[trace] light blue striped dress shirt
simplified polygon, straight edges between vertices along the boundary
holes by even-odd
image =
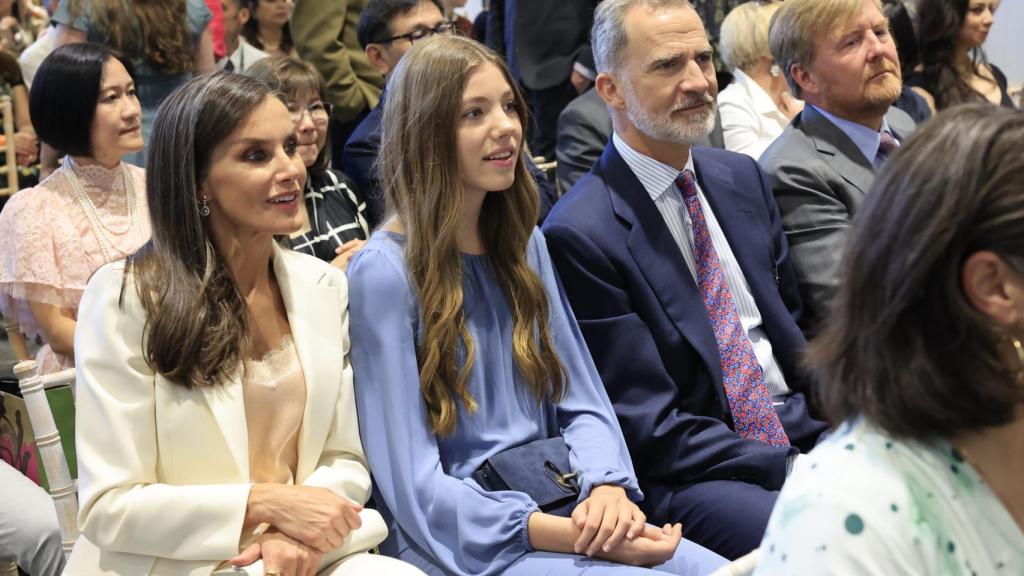
[[[768,393],[776,400],[790,392],[769,341],[762,327],[762,319],[745,277],[713,212],[698,182],[697,195],[706,219],[714,247],[719,258],[742,323],[763,372]],[[617,134],[613,134],[614,146],[641,183],[654,202],[682,254],[691,274],[697,283],[696,265],[694,257],[692,223],[681,193],[675,185],[675,181],[680,173],[675,168],[644,155],[631,148]],[[695,172],[691,154],[684,168]]]

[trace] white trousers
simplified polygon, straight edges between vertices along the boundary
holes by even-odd
[[[34,576],[59,576],[65,563],[57,517],[52,499],[44,490],[5,462],[0,461],[0,564],[14,562],[24,571]]]

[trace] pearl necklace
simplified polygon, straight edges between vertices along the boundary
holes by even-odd
[[[62,168],[68,179],[97,239],[105,264],[114,260],[112,255],[115,251],[114,240],[103,225],[97,212],[95,205],[87,194],[73,167],[73,160],[66,158]],[[113,234],[121,234],[131,228],[135,246],[140,245],[144,234],[141,221],[136,216],[137,209],[135,192],[132,179],[129,175],[126,167],[122,162],[121,167],[127,206],[128,225],[122,230],[114,230]]]

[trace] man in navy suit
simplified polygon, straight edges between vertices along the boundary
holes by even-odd
[[[805,340],[797,324],[801,305],[777,206],[762,171],[749,156],[690,146],[713,129],[717,88],[710,46],[699,17],[686,0],[649,5],[643,0],[604,0],[597,9],[592,37],[598,74],[596,86],[612,117],[614,135],[597,164],[554,208],[544,226],[551,255],[622,426],[646,498],[642,505],[653,523],[683,521],[685,536],[727,557],[736,558],[759,545],[777,494],[800,452],[811,449],[826,425],[810,416],[798,364]]]

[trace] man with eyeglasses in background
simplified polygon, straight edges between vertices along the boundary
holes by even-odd
[[[342,148],[354,129],[377,103],[384,85],[383,77],[368,61],[358,42],[356,31],[358,21],[368,4],[367,0],[296,0],[290,21],[290,29],[295,46],[301,58],[315,67],[324,78],[327,86],[327,98],[333,107],[330,129],[331,137],[331,155],[334,166],[340,165]]]
[[[358,27],[358,39],[364,50],[366,59],[381,75],[386,76],[395,68],[402,57],[414,44],[437,34],[447,34],[453,32],[453,26],[444,15],[442,5],[436,0],[370,0],[361,16]],[[386,94],[382,94],[379,103],[355,129],[344,147],[341,163],[342,171],[349,176],[367,201],[368,220],[372,229],[381,221],[384,211],[384,199],[375,167],[380,147],[381,121]],[[542,172],[528,161],[528,165],[540,189],[541,205],[539,222],[543,220],[554,201],[556,194],[553,186]]]

